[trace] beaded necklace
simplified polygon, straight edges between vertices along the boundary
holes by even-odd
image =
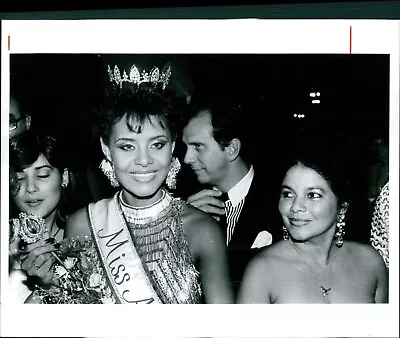
[[[160,199],[153,203],[148,206],[142,207],[134,207],[128,204],[123,200],[122,193],[119,194],[119,200],[122,211],[128,223],[135,225],[148,225],[158,220],[166,214],[170,209],[173,198],[170,194],[167,194],[165,190],[162,190],[162,195]]]

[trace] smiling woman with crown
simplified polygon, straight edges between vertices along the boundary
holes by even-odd
[[[161,71],[155,66],[148,72],[133,65],[127,70],[114,66],[108,66],[109,79],[112,89],[107,91],[104,100],[97,110],[101,148],[105,157],[101,164],[101,169],[114,187],[119,187],[119,191],[112,197],[93,203],[71,215],[68,220],[65,232],[66,240],[84,236],[96,247],[103,271],[90,277],[92,285],[106,285],[113,295],[109,299],[116,303],[146,304],[167,303],[231,303],[233,299],[229,283],[224,243],[217,224],[212,217],[172,196],[169,190],[174,188],[177,173],[180,166],[179,161],[173,156],[182,106],[174,93],[168,86],[171,75],[170,67]],[[59,268],[58,275],[63,273]]]

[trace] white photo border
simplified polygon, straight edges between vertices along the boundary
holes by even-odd
[[[114,337],[118,336],[161,337],[235,337],[388,336],[397,336],[399,328],[399,298],[398,293],[399,269],[399,213],[399,98],[399,20],[297,20],[232,19],[226,20],[2,20],[1,98],[1,220],[1,336],[49,336]],[[8,221],[8,133],[6,129],[9,106],[9,53],[140,53],[244,53],[300,54],[311,53],[336,54],[390,54],[390,198],[392,207],[390,211],[390,223],[395,225],[390,228],[390,304],[356,305],[220,305],[177,305],[149,307],[130,307],[111,305],[13,305],[5,303],[8,278],[8,229],[5,225]]]

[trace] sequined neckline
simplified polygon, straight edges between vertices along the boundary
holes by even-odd
[[[118,198],[121,209],[128,223],[139,224],[141,225],[151,223],[165,216],[171,208],[173,197],[163,189],[161,198],[152,204],[148,206],[142,207],[134,207],[128,204],[123,200],[122,196],[122,192],[120,192]]]

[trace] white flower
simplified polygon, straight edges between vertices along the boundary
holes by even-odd
[[[103,304],[114,304],[115,302],[113,298],[109,297],[102,297],[101,300]]]
[[[67,269],[69,270],[73,268],[77,260],[77,258],[73,257],[69,257],[65,259],[64,263]]]
[[[101,283],[101,275],[97,273],[92,273],[89,279],[89,286],[95,288],[93,287],[98,287]]]
[[[109,287],[106,286],[103,290],[103,295],[106,297],[112,297],[112,293]]]
[[[55,269],[55,275],[59,278],[60,278],[65,275],[68,271],[62,266],[56,266]]]

